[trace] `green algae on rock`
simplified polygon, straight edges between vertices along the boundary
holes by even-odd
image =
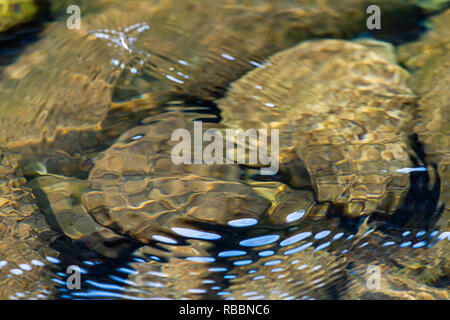
[[[437,11],[445,8],[449,6],[450,5],[450,1],[448,0],[417,0],[417,5],[422,8],[429,12]]]
[[[407,85],[408,73],[367,47],[356,43],[338,40],[324,40],[306,42],[273,56],[264,67],[251,71],[241,79],[233,83],[225,98],[219,100],[218,105],[223,112],[223,124],[235,128],[278,128],[280,132],[280,161],[282,170],[287,171],[289,176],[296,177],[296,169],[291,169],[282,163],[294,156],[305,165],[311,176],[319,200],[345,205],[345,214],[351,216],[367,215],[375,211],[392,213],[401,202],[409,186],[408,175],[402,171],[412,166],[410,155],[415,155],[408,143],[409,126],[412,119],[412,111],[416,98]]]
[[[2,0],[0,3],[0,32],[3,32],[15,26],[31,21],[34,17],[38,11],[38,6],[36,5],[34,0]]]

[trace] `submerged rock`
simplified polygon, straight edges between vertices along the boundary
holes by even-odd
[[[172,132],[179,127],[193,132],[193,126],[183,114],[169,113],[147,119],[150,124],[136,127],[123,134],[115,144],[101,155],[89,175],[88,186],[83,196],[83,201],[87,210],[97,222],[119,233],[128,235],[143,243],[149,242],[157,231],[172,232],[170,228],[179,227],[179,221],[199,221],[213,224],[226,225],[227,221],[240,218],[258,219],[270,206],[269,202],[255,193],[248,186],[238,181],[242,171],[237,165],[193,164],[175,164],[171,157],[172,149],[179,143],[171,140]]]
[[[65,21],[50,24],[41,34],[42,39],[28,47],[15,63],[3,70],[0,85],[0,145],[25,157],[41,158],[44,162],[52,154],[64,159],[64,154],[81,153],[110,145],[111,140],[135,124],[135,118],[141,117],[139,110],[151,109],[176,97],[186,95],[206,99],[214,98],[223,93],[227,85],[255,66],[262,66],[268,56],[309,37],[348,36],[365,30],[366,7],[370,4],[379,4],[385,12],[409,10],[414,4],[400,0],[380,1],[352,0],[344,3],[332,0],[319,3],[311,0],[270,2],[264,1],[152,1],[125,1],[106,6],[98,13],[82,14],[81,30],[68,30]],[[94,3],[103,7],[103,1]]]
[[[316,299],[336,299],[338,294],[345,290],[346,273],[345,268],[348,263],[345,255],[338,256],[333,253],[324,251],[316,251],[313,247],[309,247],[296,253],[288,255],[280,253],[263,258],[258,259],[256,262],[244,267],[237,267],[230,272],[239,275],[235,280],[230,280],[230,285],[227,289],[230,293],[228,297],[241,300],[251,299],[290,300],[298,299],[303,300]]]
[[[247,1],[202,2],[194,1],[155,1],[126,1],[101,13],[84,16],[81,30],[68,30],[63,22],[52,24],[44,31],[42,40],[30,46],[17,62],[2,71],[0,86],[0,145],[10,153],[19,152],[21,162],[28,157],[45,162],[44,169],[37,165],[28,174],[44,175],[32,181],[40,208],[59,230],[73,240],[83,240],[88,247],[108,257],[116,257],[136,243],[140,245],[179,235],[180,229],[195,222],[223,228],[231,219],[267,220],[274,224],[285,223],[293,211],[322,215],[327,211],[326,205],[316,205],[314,195],[309,189],[312,183],[320,200],[346,205],[345,214],[353,216],[379,211],[393,212],[408,189],[408,177],[402,170],[411,166],[410,156],[414,156],[406,140],[410,108],[415,99],[405,84],[408,75],[392,62],[392,55],[381,46],[371,43],[372,51],[359,44],[341,41],[308,42],[263,62],[270,55],[308,37],[346,36],[365,28],[365,7],[376,2],[388,11],[410,7],[409,1],[285,1],[274,3]],[[293,177],[292,184],[305,190],[293,190],[281,182],[251,183],[240,165],[175,165],[170,158],[170,134],[175,127],[193,130],[187,116],[169,113],[146,119],[143,124],[127,131],[148,114],[139,111],[150,109],[156,114],[161,104],[183,95],[207,99],[221,96],[228,84],[254,66],[260,68],[237,82],[221,104],[226,125],[258,128],[261,124],[281,130],[282,169]],[[48,246],[52,233],[39,213],[20,173],[12,179],[7,171],[2,177],[0,233],[0,298],[21,292],[27,297],[45,298],[52,286],[47,284],[48,273],[41,264],[29,271],[23,255],[28,253],[36,262],[57,254]],[[177,248],[175,258],[157,271],[170,275],[173,297],[183,297],[186,289],[197,289],[211,272],[204,266],[181,259],[183,255],[208,253],[205,246],[200,249]],[[119,140],[97,158],[87,183],[78,179],[46,175],[49,161],[75,156],[75,167],[56,169],[59,173],[78,172],[86,154],[94,155],[123,133]],[[154,263],[135,265],[139,272],[136,283],[152,287],[145,272],[155,267]],[[331,262],[330,270],[338,259],[325,253],[316,254],[306,250],[305,258]],[[206,274],[196,283],[181,274],[186,271]],[[260,95],[253,85],[267,83],[267,96]],[[244,289],[236,284],[236,296],[243,297]],[[25,272],[10,278],[11,268]],[[340,261],[334,275],[341,276]],[[313,183],[305,174],[305,164]],[[44,297],[34,294],[44,289]],[[235,119],[242,116],[255,121]],[[41,242],[43,229],[47,239]]]
[[[296,180],[298,167],[305,165],[309,172],[319,200],[344,205],[344,214],[355,217],[376,211],[391,213],[402,203],[402,199],[409,187],[408,174],[403,171],[413,166],[410,158],[414,153],[408,142],[413,109],[416,98],[407,85],[408,73],[385,58],[377,52],[382,46],[373,51],[360,44],[338,40],[307,41],[273,56],[264,67],[252,71],[241,79],[233,83],[225,98],[219,100],[218,105],[223,112],[223,124],[235,128],[279,128],[279,140],[281,170],[287,172],[292,184],[300,186],[306,182]]]
[[[450,209],[450,95],[449,89],[450,81],[450,10],[432,18],[428,25],[430,29],[419,41],[399,47],[399,60],[412,70],[412,76],[409,82],[414,91],[419,95],[418,108],[414,118],[414,131],[418,136],[419,141],[423,144],[423,149],[426,160],[429,164],[437,166],[441,187],[440,203],[444,212],[441,222],[443,227],[449,229]]]
[[[392,300],[448,300],[449,252],[448,240],[444,237],[435,238],[422,235],[419,239],[400,237],[394,237],[381,233],[376,232],[358,240],[349,251],[348,261],[354,262],[349,266],[348,283],[348,290],[342,295],[341,299]]]
[[[220,283],[220,275],[214,273],[211,269],[212,265],[207,262],[213,260],[209,255],[208,251],[214,246],[212,242],[190,239],[188,243],[179,245],[172,238],[172,244],[162,243],[158,243],[158,247],[145,246],[139,249],[134,255],[140,260],[129,265],[135,272],[129,274],[127,278],[127,284],[124,290],[142,299],[188,299],[192,300],[201,299],[212,299],[216,298],[215,292],[210,290],[211,285],[215,283]]]
[[[122,234],[144,244],[154,241],[155,234],[173,234],[176,228],[182,228],[185,223],[196,222],[225,226],[230,221],[239,219],[268,220],[275,224],[285,223],[286,215],[296,210],[304,210],[308,215],[317,212],[311,192],[292,190],[280,183],[246,183],[241,179],[246,173],[236,164],[222,164],[176,164],[172,158],[172,152],[179,141],[172,141],[172,132],[177,129],[186,130],[194,135],[193,116],[175,112],[146,118],[143,125],[138,126],[124,133],[113,146],[98,156],[86,182],[69,178],[45,176],[35,178],[31,183],[41,205],[41,209],[48,215],[54,216],[60,229],[72,239],[82,239],[89,247],[110,256],[115,254],[107,254],[109,247],[112,253],[116,248],[111,243],[119,241]],[[218,124],[203,123],[203,129],[221,129]],[[194,153],[194,146],[189,144],[188,151]]]
[[[54,293],[54,286],[50,280],[51,272],[45,267],[49,265],[47,257],[58,257],[58,253],[48,246],[55,234],[48,227],[43,216],[39,213],[37,205],[30,191],[26,189],[24,185],[26,181],[17,172],[17,159],[2,154],[0,161],[0,299],[49,299]]]

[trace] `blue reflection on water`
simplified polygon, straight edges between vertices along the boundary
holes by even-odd
[[[87,283],[98,288],[108,290],[116,290],[121,291],[126,290],[122,287],[117,285],[109,284],[102,283],[91,280],[87,280],[86,283]]]
[[[208,271],[213,272],[226,272],[228,269],[224,267],[212,267],[214,268],[209,268]]]
[[[313,244],[312,242],[308,242],[298,247],[285,251],[284,254],[287,255],[294,254],[304,250],[309,247]]]
[[[286,218],[286,222],[289,223],[296,221],[300,219],[304,216],[305,212],[304,210],[299,210],[289,214]]]
[[[49,256],[47,256],[46,259],[47,260],[52,263],[57,264],[61,263],[60,262],[60,260],[56,258]]]
[[[266,266],[270,266],[278,264],[282,262],[281,260],[270,260],[272,261],[268,261],[263,264]]]
[[[218,254],[219,257],[230,257],[246,255],[247,253],[246,251],[240,250],[226,250],[228,251],[223,251]]]
[[[128,274],[134,274],[138,273],[136,271],[125,267],[120,267],[122,268],[118,268],[117,271]]]
[[[337,240],[341,238],[344,234],[343,232],[339,232],[341,233],[336,233],[338,234],[334,235],[333,240]]]
[[[422,231],[417,232],[416,237],[420,237],[426,234],[426,231],[422,230]]]
[[[190,238],[208,240],[217,240],[221,238],[221,236],[217,234],[193,229],[177,227],[173,227],[172,230],[173,231],[178,234],[185,237]]]
[[[411,245],[413,243],[410,241],[406,241],[408,242],[405,242],[401,244],[400,243],[400,247],[406,247]]]
[[[172,227],[172,231],[184,237],[205,240],[216,240],[224,237],[224,241],[219,242],[217,247],[212,246],[212,250],[198,251],[201,256],[190,253],[184,259],[188,261],[203,263],[213,263],[219,260],[219,264],[206,265],[208,272],[215,273],[216,280],[204,280],[200,283],[207,284],[209,289],[202,289],[198,286],[184,289],[188,293],[198,294],[213,290],[215,294],[226,296],[231,293],[223,291],[227,286],[221,286],[220,281],[236,279],[231,282],[239,281],[239,277],[234,269],[247,274],[255,280],[259,280],[268,277],[276,281],[285,277],[293,276],[293,280],[286,277],[286,281],[300,284],[292,273],[287,274],[286,264],[298,270],[305,269],[312,271],[320,270],[321,266],[314,266],[314,261],[305,264],[302,254],[291,258],[298,258],[292,262],[279,256],[296,254],[310,247],[311,252],[327,249],[333,243],[333,254],[343,254],[355,245],[361,248],[370,245],[385,247],[390,246],[420,248],[425,247],[432,239],[436,237],[435,241],[449,239],[450,233],[435,230],[429,234],[423,230],[414,230],[403,232],[402,237],[411,236],[411,237],[401,239],[398,233],[396,237],[379,238],[380,243],[370,237],[370,242],[359,241],[375,229],[368,230],[363,236],[341,232],[334,234],[333,229],[328,225],[329,230],[324,230],[323,226],[319,229],[315,226],[308,223],[300,229],[300,225],[293,226],[283,231],[277,228],[271,228],[259,225],[254,229],[233,230],[229,228],[231,235],[239,237],[230,239],[227,231],[219,234],[212,232],[201,231],[203,227],[184,228]],[[90,279],[84,282],[95,290],[84,292],[78,291],[78,295],[61,292],[61,297],[65,296],[69,298],[126,298],[126,296],[114,291],[128,291],[131,285],[133,292],[138,292],[139,285],[145,287],[145,294],[149,287],[166,287],[166,283],[144,281],[138,284],[115,276],[107,276],[114,281],[110,284],[95,278]],[[257,219],[238,219],[229,221],[229,227],[245,227],[258,224]],[[120,271],[125,279],[130,273],[138,273],[132,269],[133,264],[120,264],[121,268],[114,268],[114,272]],[[152,239],[163,242],[177,245],[177,241],[163,235],[154,235]],[[128,262],[147,263],[149,258],[145,260],[132,255]],[[145,256],[161,262],[154,265],[158,268],[167,262],[156,256],[149,256]],[[310,282],[318,287],[325,285],[322,278]],[[334,240],[355,238],[359,242],[334,242]],[[65,282],[56,278],[52,280],[65,288]],[[93,266],[97,264],[92,261],[82,261],[86,265]],[[205,243],[207,242],[190,240],[191,243]],[[297,211],[293,217],[303,217]],[[246,247],[261,247],[256,249],[248,248],[239,248],[239,246]],[[224,259],[217,258],[232,258],[222,264]],[[62,272],[58,274],[65,279],[66,275]],[[270,244],[276,244],[269,247],[262,247]],[[129,286],[122,287],[123,282]],[[171,275],[163,275],[170,279]],[[274,255],[279,255],[271,258],[266,258]],[[227,274],[233,272],[237,274]],[[402,241],[398,242],[399,237]],[[342,245],[347,247],[338,247]]]
[[[186,260],[194,262],[213,262],[216,260],[212,257],[188,257],[184,259],[186,259]]]
[[[161,235],[153,235],[152,238],[156,240],[165,243],[172,244],[176,244],[179,243],[175,240],[171,238]]]
[[[366,242],[362,244],[358,247],[362,248],[370,244],[368,243],[370,242]]]
[[[122,278],[112,275],[109,275],[111,276],[107,276],[111,279],[118,282],[126,284],[129,284],[130,282],[129,280]]]
[[[37,266],[45,266],[45,265],[42,261],[34,259],[34,260],[31,261],[31,264]],[[1,267],[1,260],[0,262],[0,269]]]
[[[412,231],[406,231],[402,233],[402,237],[404,237],[408,236],[411,232]]]
[[[251,218],[242,218],[244,219],[239,219],[228,221],[228,225],[232,226],[233,227],[247,227],[252,226],[258,223],[258,220]]]
[[[446,231],[446,232],[441,233],[437,238],[438,241],[445,239],[450,240],[450,232]]]
[[[313,234],[310,232],[303,232],[298,234],[297,234],[286,239],[280,242],[280,246],[287,246],[298,242],[307,238]]]
[[[423,241],[419,242],[413,245],[412,248],[418,248],[422,247],[426,245],[426,241]]]
[[[246,260],[239,260],[234,262],[233,264],[237,266],[242,266],[250,264],[254,261],[248,259]]]
[[[62,280],[55,278],[53,278],[50,280],[58,284],[63,285],[65,286],[66,284],[66,282]]]
[[[144,298],[135,297],[118,293],[108,291],[104,291],[92,290],[93,291],[83,292],[73,292],[72,294],[73,296],[89,298],[112,298],[131,299],[137,299],[142,300],[146,299]]]
[[[262,246],[276,242],[280,237],[279,235],[265,235],[267,236],[262,236],[243,240],[239,243],[241,246],[250,247]]]
[[[332,231],[327,230],[323,231],[322,231],[318,233],[313,237],[318,240],[321,239],[322,239],[328,236],[331,232]]]
[[[315,248],[314,252],[321,250],[327,247],[331,244],[331,242],[328,242],[324,243]]]
[[[272,250],[264,250],[266,251],[262,251],[258,253],[259,256],[264,257],[270,256],[276,253]]]
[[[431,238],[435,237],[439,232],[436,230],[432,232],[431,232],[429,236]]]
[[[206,290],[204,289],[200,289],[196,288],[194,289],[189,289],[188,292],[190,293],[199,294],[206,293]]]

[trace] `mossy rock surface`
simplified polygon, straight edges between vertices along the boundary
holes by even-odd
[[[33,20],[39,8],[38,7],[34,0],[2,0],[0,3],[0,32],[4,32],[11,28],[21,24],[29,22]]]

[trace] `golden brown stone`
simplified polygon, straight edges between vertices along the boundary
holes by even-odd
[[[148,109],[181,95],[186,95],[208,99],[222,93],[227,85],[274,53],[309,37],[346,36],[365,30],[366,9],[369,4],[379,4],[385,12],[408,10],[414,5],[406,0],[355,0],[343,2],[331,0],[318,2],[314,0],[252,1],[248,0],[218,1],[142,1],[132,0],[103,6],[103,1],[94,1],[103,10],[99,13],[88,13],[82,16],[81,30],[69,30],[64,22],[50,24],[43,32],[41,40],[29,46],[16,62],[3,71],[0,87],[0,126],[5,129],[0,132],[0,144],[23,154],[52,153],[56,150],[79,152],[92,140],[94,145],[109,144],[111,137],[116,137],[132,125],[134,114],[137,110]],[[145,24],[151,29],[138,31],[137,22],[141,28]],[[89,132],[89,139],[80,134]],[[127,103],[132,98],[137,100]]]
[[[280,130],[280,165],[291,177],[295,177],[298,166],[306,165],[320,201],[327,201],[345,205],[345,215],[355,216],[366,215],[376,210],[392,213],[400,203],[409,186],[408,176],[400,170],[411,165],[409,156],[413,154],[407,139],[413,105],[416,98],[407,85],[408,73],[379,54],[360,44],[338,40],[307,41],[273,56],[264,68],[255,69],[238,81],[233,83],[225,98],[221,99],[218,104],[223,113],[223,124],[235,128],[271,128]],[[292,153],[297,155],[297,165],[293,166]],[[295,179],[290,182],[296,184]]]
[[[51,297],[54,293],[54,285],[50,280],[51,275],[47,267],[46,256],[58,257],[58,255],[49,245],[46,240],[41,239],[41,235],[46,234],[49,238],[52,233],[46,224],[42,215],[40,215],[34,198],[24,185],[16,182],[12,186],[11,181],[17,180],[17,161],[13,158],[1,155],[0,165],[1,169],[0,184],[1,203],[0,208],[0,299],[43,299]],[[39,264],[32,264],[33,260]]]

